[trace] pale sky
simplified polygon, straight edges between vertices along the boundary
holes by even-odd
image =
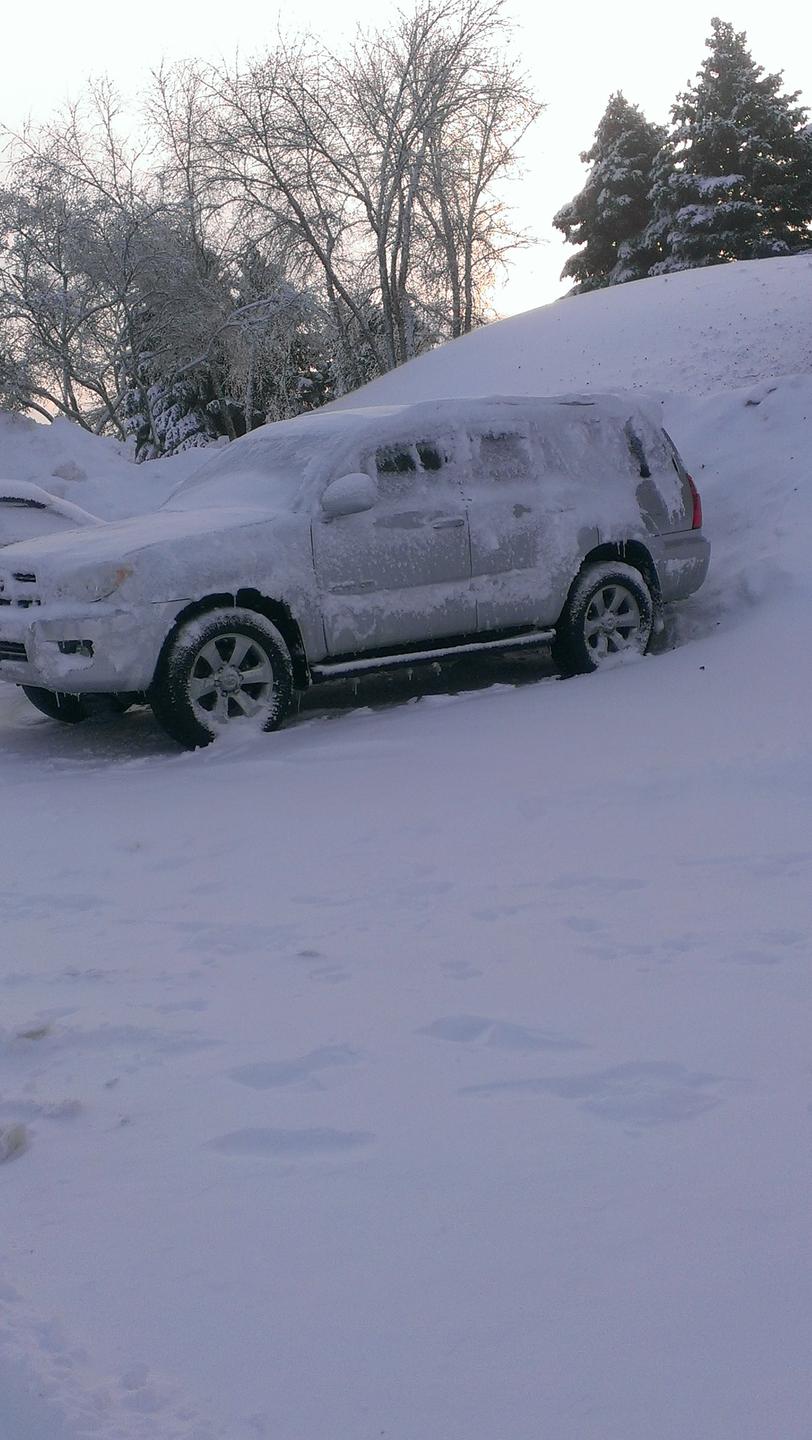
[[[598,5],[585,0],[546,11],[533,0],[508,0],[508,13],[516,22],[521,56],[547,109],[526,144],[524,177],[509,192],[520,222],[538,242],[515,257],[508,280],[494,299],[498,312],[509,315],[553,299],[564,290],[557,277],[570,250],[550,224],[553,213],[582,186],[585,172],[577,157],[589,145],[610,93],[619,89],[651,119],[665,124],[673,97],[695,74],[706,54],[704,45],[714,13],[747,32],[752,57],[769,71],[783,70],[785,90],[801,90],[803,101],[812,108],[812,7],[803,0],[775,0],[770,6],[745,0],[717,7],[713,0],[683,0],[678,10],[640,0],[620,6]],[[42,119],[70,95],[77,96],[89,74],[109,73],[123,92],[134,96],[161,59],[231,57],[238,47],[244,55],[262,50],[277,31],[277,12],[287,32],[305,24],[337,45],[357,24],[379,24],[396,6],[383,0],[345,0],[344,6],[313,0],[299,12],[292,7],[279,12],[254,0],[199,0],[193,5],[163,0],[140,0],[136,7],[91,0],[74,4],[45,0],[28,13],[16,4],[4,18],[0,71],[0,121],[17,127],[27,115]]]

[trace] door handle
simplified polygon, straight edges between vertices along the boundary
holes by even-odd
[[[441,529],[460,528],[464,526],[465,522],[465,517],[449,517],[437,520],[432,523],[432,528],[437,529]]]

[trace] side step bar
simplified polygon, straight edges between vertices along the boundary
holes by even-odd
[[[376,670],[407,666],[469,654],[536,646],[549,645],[556,635],[553,629],[533,631],[507,637],[429,649],[354,659],[331,663],[319,663],[311,666],[311,675],[315,681],[342,678]]]

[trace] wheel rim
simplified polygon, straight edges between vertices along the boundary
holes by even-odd
[[[272,663],[259,641],[241,632],[229,632],[212,639],[202,646],[195,656],[191,667],[188,684],[189,699],[196,719],[208,730],[213,724],[223,726],[234,720],[257,719],[265,717],[274,699],[275,684]]]
[[[584,619],[584,638],[594,665],[604,664],[619,655],[630,652],[642,652],[646,647],[651,623],[642,610],[637,597],[631,589],[617,582],[611,582],[598,588],[591,597]]]

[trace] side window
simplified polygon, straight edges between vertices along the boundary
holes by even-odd
[[[387,499],[399,499],[410,495],[415,488],[417,465],[417,457],[415,448],[407,445],[392,445],[378,448],[374,457],[374,466],[380,494]]]
[[[532,473],[531,451],[528,436],[520,431],[491,431],[472,437],[472,455],[475,477],[484,481],[500,484],[529,479]]]
[[[375,453],[373,465],[381,496],[391,501],[414,495],[416,490],[436,485],[439,474],[450,461],[449,447],[442,442],[432,439],[422,439],[413,444],[394,444],[380,447]]]
[[[421,466],[424,471],[438,471],[447,463],[450,457],[439,443],[427,440],[417,444],[417,452]]]
[[[412,472],[417,468],[414,450],[407,446],[392,446],[380,448],[376,453],[375,460],[377,473],[381,475],[400,474]]]

